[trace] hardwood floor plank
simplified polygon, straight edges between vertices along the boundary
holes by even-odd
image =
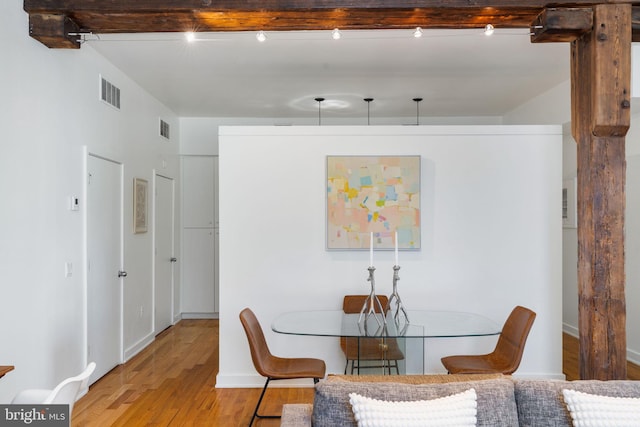
[[[73,414],[72,427],[113,426],[117,427],[166,426],[179,427],[228,426],[244,426],[248,424],[260,394],[261,389],[215,389],[215,382],[218,371],[218,343],[219,335],[218,320],[183,320],[174,326],[162,332],[155,341],[128,362],[115,368],[92,386],[87,394],[75,404]],[[269,414],[280,414],[284,403],[311,403],[313,399],[313,388],[268,388],[260,413]],[[563,333],[563,371],[568,379],[577,379],[579,347],[576,338]],[[280,425],[280,420],[264,419],[254,422],[255,427],[275,427]],[[628,375],[630,379],[640,379],[640,367],[629,363]]]
[[[79,400],[74,407],[72,427],[114,426],[118,427],[159,426],[247,426],[261,390],[257,389],[215,389],[215,381],[218,370],[218,320],[184,320],[159,334],[155,341],[127,363],[115,368],[92,386],[86,396]],[[269,388],[263,403],[263,412],[279,414],[283,403],[296,403],[313,402],[313,390],[309,388],[295,389]],[[262,427],[279,426],[281,420],[258,420],[253,426]]]

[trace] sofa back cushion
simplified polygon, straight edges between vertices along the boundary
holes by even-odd
[[[564,400],[562,390],[567,389],[593,394],[615,397],[640,397],[640,381],[626,381],[622,380],[610,381],[583,380],[577,381],[546,380],[515,380],[515,395],[520,426],[529,427],[542,427],[546,426],[563,427],[572,427],[571,417]]]
[[[314,427],[339,426],[344,427],[357,425],[349,400],[349,393],[356,393],[370,398],[391,401],[410,401],[434,399],[447,396],[474,388],[477,395],[477,426],[499,426],[509,427],[518,425],[518,415],[515,403],[513,381],[509,379],[495,379],[491,380],[467,381],[438,384],[406,384],[387,382],[322,381],[315,386],[315,392],[312,422]]]

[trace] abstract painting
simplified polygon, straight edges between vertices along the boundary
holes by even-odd
[[[372,232],[374,249],[395,249],[397,234],[398,248],[403,250],[420,249],[420,156],[327,156],[327,250],[369,249]]]

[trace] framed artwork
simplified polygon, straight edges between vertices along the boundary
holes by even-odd
[[[562,197],[562,220],[563,228],[577,228],[577,178],[563,180]]]
[[[146,179],[134,178],[133,199],[133,212],[134,234],[145,233],[147,232],[147,205],[148,183]]]
[[[384,249],[391,250],[395,248],[397,235],[397,248],[403,250],[419,250],[421,245],[420,224],[420,156],[330,156],[326,157],[326,187],[327,191],[326,208],[326,245],[328,250],[368,250],[371,245],[371,233],[373,233],[373,246],[375,250]]]

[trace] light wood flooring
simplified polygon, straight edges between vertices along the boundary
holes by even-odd
[[[161,333],[154,342],[125,364],[117,367],[90,387],[89,393],[79,400],[74,407],[72,427],[89,426],[124,426],[128,427],[149,426],[221,426],[228,427],[247,426],[260,393],[260,389],[215,389],[215,382],[218,371],[218,320],[183,320],[176,325]],[[267,391],[261,413],[279,414],[283,403],[310,403],[313,399],[313,390],[309,388],[271,388]],[[578,375],[578,340],[565,334],[563,341],[564,372],[568,379],[576,379]],[[261,427],[279,426],[280,420],[263,419],[255,421],[254,426]],[[632,379],[640,379],[640,367],[630,364],[628,375]]]

